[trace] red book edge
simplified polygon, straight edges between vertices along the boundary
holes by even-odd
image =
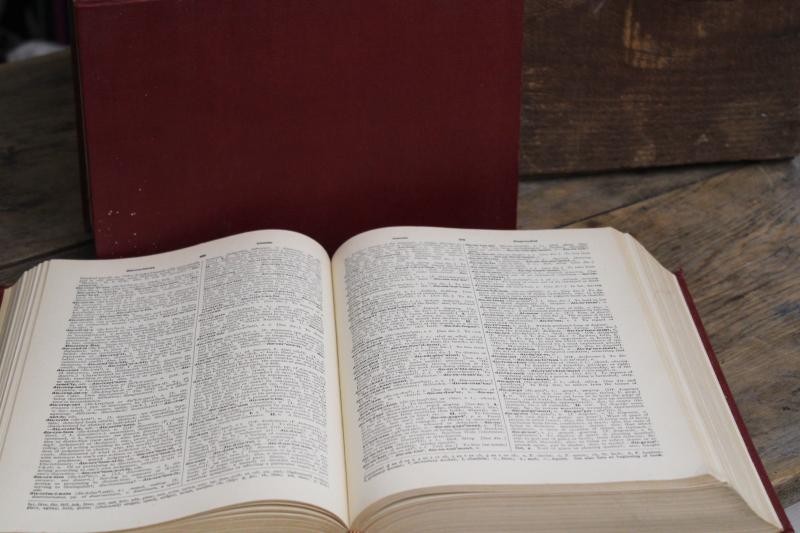
[[[683,271],[680,269],[673,273],[676,277],[696,328],[718,381],[754,466],[783,528],[784,533],[794,533],[794,530],[777,495],[757,452],[722,371],[721,367],[688,288]]]

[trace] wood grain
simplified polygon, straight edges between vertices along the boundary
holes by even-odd
[[[735,168],[737,164],[717,164],[670,167],[665,168],[546,178],[523,178],[519,183],[518,212],[517,227],[523,229],[541,229],[559,227],[643,200],[689,184],[697,182],[719,173]]]
[[[703,162],[777,158],[800,153],[800,3],[793,0],[771,0],[762,6],[763,2],[698,0],[693,2],[629,0],[526,0],[520,174],[558,173]]]
[[[747,426],[782,501],[788,505],[800,499],[800,160],[749,165],[572,225],[576,227],[612,226],[632,234],[666,267],[673,270],[683,267],[690,288]]]
[[[0,266],[86,242],[91,236],[83,224],[74,100],[69,52],[63,52],[28,61],[0,65],[0,182]]]

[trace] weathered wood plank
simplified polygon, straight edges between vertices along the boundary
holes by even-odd
[[[85,242],[90,236],[83,224],[76,125],[69,54],[64,52],[23,62],[0,65],[0,182],[0,266]]]
[[[747,166],[578,223],[576,227],[612,226],[632,234],[669,269],[682,268],[748,428],[781,499],[787,505],[800,500],[800,265],[800,160],[786,161]]]
[[[518,213],[517,227],[528,229],[540,229],[558,227],[572,223],[691,184],[736,167],[736,164],[716,164],[604,173],[587,175],[521,179],[519,186]]]
[[[800,1],[774,0],[765,5],[747,0],[675,2],[620,0],[526,0],[520,169],[522,174],[556,173],[731,160],[764,159],[791,156],[800,151]]]

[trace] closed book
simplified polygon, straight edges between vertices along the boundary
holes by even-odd
[[[374,227],[403,224],[499,228],[515,227],[523,3],[519,0],[463,0],[458,2],[345,0],[304,2],[281,0],[75,0],[77,71],[90,207],[98,257],[121,257],[159,252],[249,230],[274,227],[300,231],[318,240],[330,253],[352,234]]]

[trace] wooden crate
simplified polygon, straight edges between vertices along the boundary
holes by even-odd
[[[777,158],[800,153],[800,3],[795,0],[731,1],[619,0],[526,0],[520,164],[520,174],[562,173],[700,162]]]

